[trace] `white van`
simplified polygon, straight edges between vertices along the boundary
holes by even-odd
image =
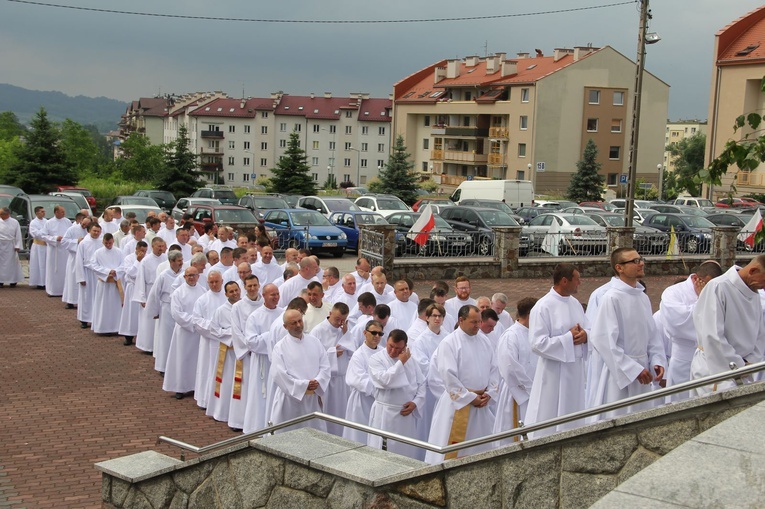
[[[463,200],[470,199],[487,199],[503,201],[512,208],[516,208],[524,206],[532,206],[534,202],[534,193],[531,181],[521,180],[472,180],[462,182],[449,199],[458,204]]]

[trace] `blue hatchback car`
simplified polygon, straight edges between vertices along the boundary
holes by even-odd
[[[336,226],[347,235],[348,243],[348,249],[353,250],[358,252],[359,232],[360,225],[371,224],[385,225],[389,223],[384,217],[377,213],[365,211],[341,211],[330,214],[330,222]],[[403,244],[403,235],[397,232],[396,237],[397,243]]]
[[[275,209],[267,212],[264,217],[265,226],[273,228],[278,236],[280,245],[288,247],[301,248],[308,248],[313,253],[323,252],[330,253],[339,258],[343,256],[348,244],[347,235],[337,227],[331,224],[327,218],[317,211],[304,209]]]

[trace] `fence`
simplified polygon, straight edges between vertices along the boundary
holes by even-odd
[[[398,233],[396,241],[396,257],[402,257],[493,257],[495,253],[495,232],[434,231],[429,232],[422,232]]]
[[[753,238],[751,238],[756,232],[745,231],[743,229],[737,236],[736,249],[736,253],[740,254],[759,253],[765,252],[765,239],[755,244]]]
[[[359,256],[367,259],[372,267],[380,266],[384,265],[384,243],[385,237],[384,233],[371,230],[363,227],[359,232],[358,249]]]

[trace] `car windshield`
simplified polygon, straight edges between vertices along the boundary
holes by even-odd
[[[259,223],[257,219],[249,209],[215,209],[215,216],[216,222],[224,224],[229,223]]]
[[[293,226],[333,226],[326,217],[320,213],[315,211],[310,211],[304,212],[295,212],[291,213]]]
[[[253,201],[257,207],[264,210],[279,209],[290,208],[286,201],[281,198],[275,197],[253,197]]]
[[[701,207],[714,207],[714,203],[710,200],[702,199],[697,199],[698,206]]]
[[[128,213],[134,213],[136,216],[136,220],[140,223],[145,223],[146,220],[150,211],[154,211],[157,215],[161,213],[161,209],[155,206],[148,208],[133,208],[129,206],[120,206],[122,211],[123,217]]]
[[[223,190],[217,189],[219,190],[214,190],[214,197],[222,203],[231,204],[237,204],[237,198],[235,194],[232,190]]]
[[[360,214],[356,216],[356,220],[357,224],[388,224],[387,220],[381,216],[376,214]]]
[[[152,199],[158,199],[162,200],[166,202],[176,202],[175,198],[173,194],[167,191],[151,191],[148,193]]]
[[[4,196],[0,196],[0,207],[8,207],[10,203],[13,198],[13,196],[7,195],[2,195]]]
[[[698,216],[687,216],[683,218],[683,219],[686,224],[692,227],[699,228],[710,228],[715,225],[704,217]]]
[[[613,215],[605,215],[600,217],[610,226],[618,227],[622,227],[626,224],[623,216]]]
[[[698,216],[704,217],[708,214],[704,211],[696,207],[682,206],[682,213]]]
[[[564,217],[569,224],[574,225],[587,225],[589,226],[598,224],[595,221],[585,216],[581,215],[566,215]]]
[[[51,200],[41,201],[33,200],[31,204],[31,209],[33,210],[38,206],[43,206],[45,210],[45,214],[47,218],[53,218],[54,216],[53,210],[56,205],[60,205],[64,207],[65,211],[65,216],[70,219],[73,220],[80,209],[75,202],[68,198],[65,198],[61,201]]]
[[[92,195],[89,190],[85,189],[68,189],[67,192],[73,192],[81,195],[85,197],[89,197],[92,196]]]
[[[332,211],[357,211],[361,210],[359,207],[349,200],[345,199],[329,200],[325,199],[324,201],[328,208]]]
[[[395,199],[377,199],[377,208],[381,210],[408,210],[406,206],[402,201]]]
[[[478,213],[488,226],[519,226],[519,224],[510,216],[506,213],[499,210],[485,210]]]
[[[119,199],[121,204],[130,205],[138,205],[155,206],[156,204],[155,200],[151,198],[146,197],[126,196]]]

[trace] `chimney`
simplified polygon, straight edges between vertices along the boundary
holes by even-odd
[[[496,56],[491,56],[486,59],[486,74],[488,75],[496,73],[499,69],[498,70],[500,59]]]
[[[580,46],[576,46],[573,53],[574,61],[578,61],[581,57],[582,58],[599,49],[600,48],[595,48],[591,46],[585,46],[587,47]]]
[[[315,94],[313,93],[314,92],[310,93],[310,99],[314,99],[315,98]]]
[[[450,60],[447,62],[446,73],[446,78],[449,79],[456,78],[459,76],[459,72],[460,60]]]
[[[324,92],[324,98],[327,99],[331,99],[332,97],[332,93],[330,92]]]
[[[244,98],[243,98],[240,103],[240,109],[244,109],[246,102]]]
[[[517,53],[517,59],[522,59],[529,58],[529,53],[525,52],[521,52]]]
[[[434,79],[434,84],[439,82],[445,78],[446,76],[446,67],[437,67],[435,68]]]
[[[504,77],[517,74],[517,64],[518,64],[517,60],[505,60],[501,65],[501,76]]]
[[[543,51],[540,49],[535,49],[536,56],[537,58],[544,57]]]
[[[574,51],[573,49],[563,48],[555,48],[554,51],[554,62],[558,61],[562,58],[567,55],[573,55]]]
[[[477,56],[469,56],[465,58],[465,62],[467,67],[473,67],[477,65],[481,59]]]

